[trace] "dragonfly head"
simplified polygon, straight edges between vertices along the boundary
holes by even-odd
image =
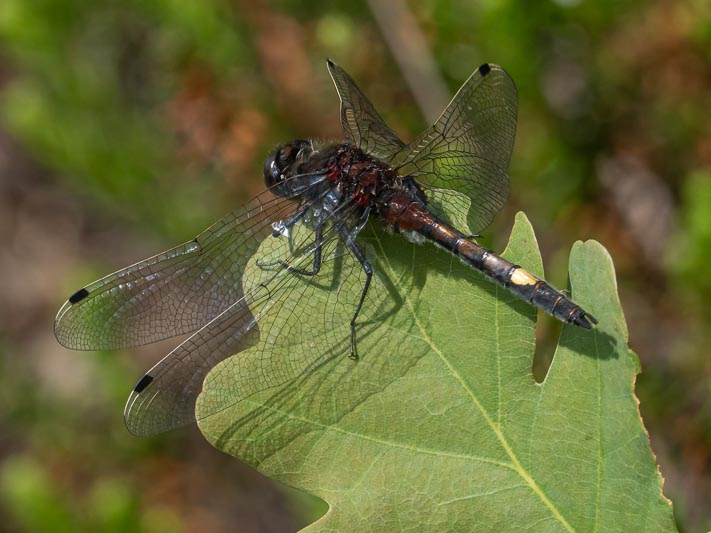
[[[311,142],[303,140],[295,140],[286,144],[278,146],[265,161],[263,172],[266,187],[271,189],[277,196],[286,196],[290,191],[283,185],[286,180],[298,173],[297,167],[301,163],[307,160],[314,150]]]

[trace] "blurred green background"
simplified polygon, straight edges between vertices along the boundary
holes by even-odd
[[[516,210],[526,210],[537,231],[549,280],[565,287],[567,255],[573,240],[595,238],[605,245],[614,257],[632,345],[644,365],[637,383],[640,408],[682,531],[711,530],[711,360],[707,346],[711,322],[711,119],[711,4],[706,0],[411,1],[403,2],[220,0],[185,2],[174,0],[1,0],[0,5],[0,235],[5,243],[0,252],[0,530],[22,531],[288,531],[300,528],[324,511],[320,504],[290,491],[209,447],[195,429],[150,439],[131,438],[122,424],[122,406],[135,380],[175,342],[131,352],[87,354],[66,351],[54,341],[53,316],[68,295],[93,279],[187,239],[261,189],[262,160],[276,143],[296,137],[340,137],[337,97],[326,72],[325,57],[331,57],[352,75],[394,129],[406,140],[418,133],[478,64],[489,60],[505,67],[519,86],[520,112],[510,202],[485,237],[496,250],[504,244]],[[542,375],[553,351],[560,325],[541,316],[536,372]]]

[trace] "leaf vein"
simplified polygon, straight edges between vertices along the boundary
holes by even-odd
[[[474,405],[481,414],[489,428],[493,431],[502,448],[511,461],[514,469],[528,485],[534,493],[567,531],[575,531],[552,501],[548,497],[522,465],[514,451],[499,427],[494,421],[489,413],[484,407],[475,393],[467,384],[463,377],[459,374],[451,362],[432,340],[417,315],[409,297],[405,294],[402,299],[410,312],[417,327],[421,332],[423,339],[446,366],[452,376],[459,383]],[[391,267],[381,240],[376,234],[376,239],[380,248],[383,262],[388,264],[391,275],[395,272]]]

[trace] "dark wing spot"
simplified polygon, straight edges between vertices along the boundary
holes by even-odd
[[[329,58],[327,58],[327,63],[329,67],[333,68],[335,67],[335,63]]]
[[[83,288],[78,291],[69,297],[69,301],[71,304],[75,304],[81,301],[86,298],[89,294],[88,290],[85,288]]]
[[[138,382],[135,386],[134,388],[134,392],[139,393],[140,393],[153,381],[153,377],[148,374],[145,374]]]
[[[481,75],[484,76],[486,76],[491,70],[490,64],[486,63],[480,66],[478,70],[479,70]]]

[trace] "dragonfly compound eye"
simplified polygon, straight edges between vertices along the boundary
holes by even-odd
[[[266,159],[263,170],[264,181],[267,188],[270,188],[276,185],[283,179],[281,176],[282,170],[278,164],[278,159],[280,148],[278,148]]]
[[[284,195],[287,191],[279,191],[284,187],[279,187],[286,179],[294,174],[297,170],[298,165],[310,156],[312,151],[311,145],[308,141],[296,140],[276,148],[265,161],[263,172],[265,184],[268,188],[274,188],[272,192],[278,195]]]

